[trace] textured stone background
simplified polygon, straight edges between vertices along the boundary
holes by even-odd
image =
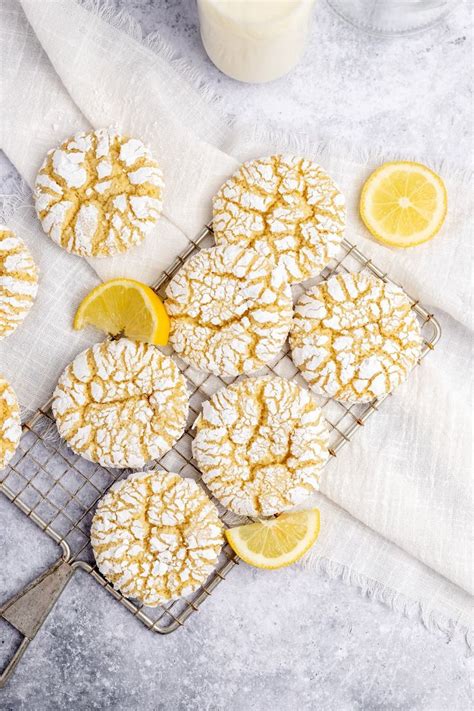
[[[77,573],[24,658],[7,688],[0,695],[0,710],[96,709],[186,711],[191,710],[266,711],[277,707],[282,711],[317,709],[324,711],[467,711],[471,706],[468,677],[473,664],[461,639],[450,640],[425,630],[421,625],[360,597],[356,589],[296,569],[266,574],[241,565],[184,629],[164,638],[148,632],[84,573]],[[309,130],[324,142],[337,141],[363,151],[375,145],[384,147],[385,155],[419,156],[432,163],[443,159],[464,169],[470,162],[470,24],[468,3],[464,3],[442,26],[416,36],[393,40],[374,39],[355,31],[335,18],[322,0],[317,4],[311,40],[303,63],[288,77],[261,87],[238,84],[219,73],[206,58],[199,39],[194,0],[115,0],[116,9],[125,8],[139,21],[144,34],[156,30],[199,69],[228,112],[302,132]],[[58,556],[57,547],[6,500],[0,496],[0,604]],[[10,194],[19,176],[3,157],[0,161],[0,193]],[[13,642],[8,630],[0,627],[0,660],[5,657]]]

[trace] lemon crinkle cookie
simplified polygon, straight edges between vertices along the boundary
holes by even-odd
[[[162,211],[163,176],[160,168],[150,151],[140,140],[123,136],[113,129],[101,129],[87,133],[79,133],[48,152],[37,177],[34,194],[36,209],[44,230],[56,243],[70,252],[83,256],[93,256],[102,257],[124,252],[141,242],[153,228]]]
[[[267,516],[287,510],[303,502],[318,490],[321,469],[328,458],[329,433],[322,412],[309,391],[293,382],[277,377],[247,378],[219,391],[204,403],[202,412],[195,422],[196,436],[193,442],[193,453],[206,484],[220,502],[235,513],[252,517]]]
[[[213,228],[217,243],[228,243],[254,247],[260,253],[282,266],[290,283],[299,282],[317,275],[338,252],[345,225],[345,199],[331,178],[319,165],[308,159],[290,155],[274,155],[244,163],[238,171],[224,183],[213,199]]]
[[[165,471],[138,472],[114,484],[98,504],[91,528],[91,541],[99,571],[126,596],[138,599],[148,606],[155,606],[193,592],[206,580],[215,567],[223,542],[223,527],[216,508],[196,482]]]
[[[149,461],[158,458],[171,448],[184,431],[188,409],[188,401],[185,379],[173,361],[152,345],[123,339],[99,343],[81,353],[64,371],[55,390],[52,408],[60,434],[77,454],[106,466],[121,468],[128,467],[139,468]]]
[[[282,347],[288,334],[293,311],[291,290],[281,269],[273,267],[269,261],[254,250],[231,245],[221,246],[203,250],[188,260],[167,287],[165,307],[171,320],[170,341],[177,353],[188,363],[204,371],[224,376],[229,376],[256,371],[276,356]]]
[[[315,391],[343,401],[366,402],[389,393],[405,380],[419,358],[422,345],[421,328],[408,298],[401,288],[368,274],[339,274],[316,286],[304,294],[297,303],[290,339],[293,360]]]
[[[32,306],[36,297],[38,285],[38,271],[32,256],[22,239],[17,236],[5,226],[0,225],[0,339],[10,335],[20,324],[25,318]]]
[[[21,429],[20,408],[15,393],[13,389],[6,380],[0,377],[0,470],[7,466],[14,454],[20,441],[21,435]]]

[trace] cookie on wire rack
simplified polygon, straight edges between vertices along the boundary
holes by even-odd
[[[308,390],[291,381],[278,377],[269,376],[260,378],[246,378],[220,390],[204,403],[202,411],[195,422],[196,436],[193,442],[193,453],[205,483],[214,496],[227,508],[239,515],[255,517],[268,516],[285,511],[305,501],[318,490],[321,470],[328,458],[329,433],[321,410]]]
[[[231,245],[205,249],[190,258],[167,285],[165,307],[170,317],[170,342],[179,356],[187,363],[201,370],[223,376],[255,372],[278,355],[289,332],[293,310],[291,290],[282,269],[273,267],[268,260],[252,249]]]
[[[17,398],[13,389],[5,379],[0,376],[0,470],[6,467],[12,458],[19,444],[22,432],[21,425],[20,410]]]
[[[368,273],[340,273],[305,292],[296,304],[290,340],[293,361],[315,392],[346,402],[368,402],[391,392],[406,379],[420,357],[423,342],[420,325],[407,296],[400,287],[383,281]]]
[[[58,147],[48,152],[37,176],[34,193],[36,210],[44,230],[56,243],[68,251],[81,256],[103,257],[125,252],[132,247],[141,243],[154,227],[162,211],[163,175],[158,163],[149,150],[140,140],[121,135],[113,127],[89,132],[82,132],[66,140]]]
[[[244,163],[238,171],[223,184],[213,199],[213,229],[217,244],[233,244],[253,248],[283,269],[290,283],[296,283],[318,275],[333,257],[337,257],[345,226],[345,199],[331,177],[316,163],[308,159],[291,155],[273,155]]]
[[[147,606],[155,606],[191,593],[204,583],[215,567],[224,541],[222,524],[215,506],[195,481],[162,471],[137,472],[122,481],[115,482],[98,504],[91,527],[91,542],[98,567],[104,577],[126,596],[138,599]]]
[[[186,382],[173,360],[159,351],[154,345],[123,339],[99,343],[79,354],[61,375],[53,397],[52,409],[59,432],[74,452],[89,460],[105,466],[120,468],[140,468],[150,461],[161,457],[183,435],[188,411],[188,400]]]
[[[38,284],[38,270],[31,254],[24,241],[5,226],[0,225],[0,340],[14,332],[26,317],[33,305],[37,294]]]

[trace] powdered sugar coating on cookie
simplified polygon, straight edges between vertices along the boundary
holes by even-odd
[[[149,606],[155,606],[191,593],[204,583],[215,567],[224,541],[223,528],[215,506],[195,482],[165,471],[151,471],[132,474],[127,479],[116,482],[98,504],[91,527],[91,542],[99,570],[125,596],[135,598]]]
[[[195,424],[196,436],[193,442],[193,454],[202,473],[203,481],[222,504],[237,514],[254,517],[267,516],[282,512],[302,503],[318,490],[321,469],[328,458],[329,433],[321,410],[308,390],[282,377],[247,378],[217,392],[206,402]]]
[[[320,273],[332,258],[337,256],[345,225],[345,199],[331,178],[319,165],[308,159],[290,155],[273,155],[244,163],[236,174],[226,181],[213,199],[213,228],[217,244],[237,244],[241,246],[250,246],[283,268],[290,283],[300,282]]]
[[[17,448],[20,441],[22,431],[21,427],[20,410],[16,395],[13,389],[6,380],[0,377],[0,469],[5,468],[12,458]]]
[[[5,226],[0,225],[0,339],[10,335],[23,321],[32,307],[37,294],[38,284],[38,270],[31,254],[24,241]]]
[[[304,294],[297,303],[290,339],[293,360],[315,391],[343,401],[366,402],[389,393],[405,380],[419,359],[422,345],[421,328],[408,298],[401,288],[368,274],[339,274],[316,286]]]
[[[167,287],[165,307],[171,319],[170,341],[177,353],[188,363],[202,370],[223,376],[229,376],[256,371],[276,356],[282,347],[289,331],[293,311],[291,290],[281,269],[273,267],[268,261],[254,250],[235,246],[220,246],[200,251],[187,261]]]
[[[157,459],[170,449],[183,433],[188,411],[188,399],[185,379],[172,359],[164,355],[154,346],[124,339],[99,343],[79,354],[63,373],[55,390],[52,408],[60,435],[65,439],[73,451],[90,460],[106,466],[140,468],[153,459]]]
[[[162,211],[163,178],[161,169],[149,150],[139,139],[122,136],[114,128],[79,133],[48,152],[36,180],[34,195],[36,210],[44,230],[55,242],[68,251],[83,256],[93,256],[102,257],[124,252],[143,241],[153,228]]]

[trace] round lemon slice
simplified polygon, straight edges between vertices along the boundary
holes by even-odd
[[[169,319],[161,300],[150,287],[137,281],[124,278],[117,278],[105,282],[94,289],[83,299],[76,313],[74,320],[74,329],[79,330],[86,326],[91,325],[112,336],[125,336],[132,340],[145,342],[156,345],[166,345],[168,341],[169,327]]]
[[[385,163],[370,176],[364,185],[360,201],[360,213],[363,221],[373,236],[378,240],[388,245],[405,248],[415,246],[431,239],[441,228],[447,212],[447,192],[442,179],[434,172],[422,164],[405,161]]]
[[[225,534],[229,544],[236,554],[245,562],[255,567],[267,569],[276,569],[290,565],[300,559],[315,542],[319,534],[320,526],[320,514],[318,508],[309,510],[290,512],[282,514],[275,518],[241,526],[226,530]]]

